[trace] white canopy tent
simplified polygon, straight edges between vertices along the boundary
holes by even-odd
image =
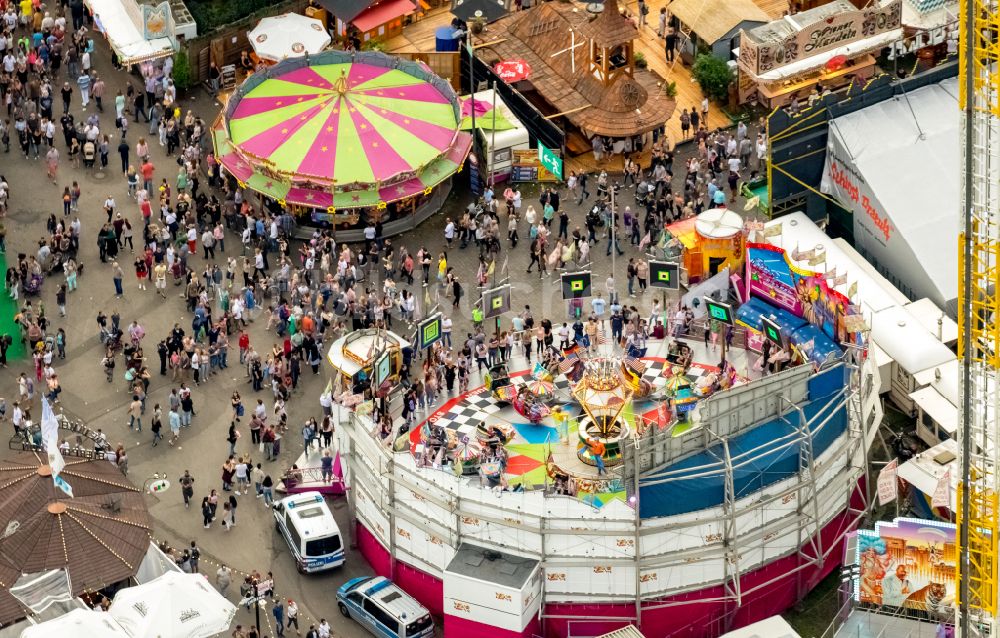
[[[294,13],[288,13],[280,15],[263,18],[247,36],[257,56],[265,60],[278,61],[288,58],[315,54],[325,49],[331,42],[331,37],[319,20]]]
[[[173,34],[174,26],[172,14],[168,4],[164,2],[155,7],[148,5],[141,8],[135,0],[85,0],[94,17],[95,28],[106,37],[123,65],[127,66],[151,60],[172,56],[178,48]],[[147,37],[147,31],[153,29],[159,31],[163,37]]]
[[[861,254],[871,261],[911,299],[926,297],[953,316],[957,306],[957,236],[959,229],[959,116],[957,79],[951,78],[881,102],[831,121],[822,190],[832,195],[853,212],[855,246]]]
[[[721,638],[800,638],[799,634],[795,632],[792,626],[780,616],[773,616],[728,633],[722,635]]]
[[[116,595],[108,613],[134,638],[156,638],[166,635],[176,638],[206,638],[228,630],[236,612],[236,607],[209,584],[203,575],[180,573],[171,571],[145,584],[122,589]]]
[[[132,638],[109,613],[90,609],[76,609],[68,613],[48,621],[28,627],[21,632],[20,638],[60,638],[75,637],[98,638]]]

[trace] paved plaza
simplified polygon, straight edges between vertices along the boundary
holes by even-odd
[[[221,467],[228,453],[229,396],[238,389],[249,408],[259,396],[269,407],[274,402],[269,390],[254,394],[245,371],[238,364],[235,334],[231,338],[229,368],[192,387],[196,413],[192,427],[183,431],[178,445],[153,447],[147,422],[141,434],[129,430],[126,411],[132,398],[120,365],[109,384],[100,365],[104,350],[98,338],[97,312],[120,313],[123,328],[135,319],[146,329],[145,348],[152,379],[146,405],[166,405],[172,382],[160,375],[155,346],[176,322],[189,331],[192,322],[179,287],[169,285],[166,299],[159,298],[153,288],[138,290],[132,267],[133,256],[126,247],[118,256],[125,275],[125,294],[116,298],[110,265],[99,262],[96,233],[106,219],[102,203],[110,195],[131,221],[140,244],[142,221],[137,205],[129,197],[114,149],[104,173],[71,168],[59,134],[56,143],[63,157],[55,184],[46,178],[44,159],[25,159],[13,143],[9,154],[0,153],[0,169],[11,189],[6,225],[8,265],[15,263],[17,253],[36,254],[38,240],[47,238],[46,220],[51,213],[61,217],[63,187],[77,180],[82,191],[78,212],[83,225],[79,261],[85,265],[78,289],[68,295],[65,317],[59,317],[55,297],[62,276],[47,277],[40,296],[53,333],[61,327],[66,332],[66,359],[54,362],[63,386],[59,407],[94,429],[101,428],[113,445],[122,442],[129,451],[129,478],[138,485],[155,473],[165,473],[174,485],[165,493],[145,496],[156,523],[155,538],[177,547],[196,540],[202,550],[201,571],[214,575],[218,562],[240,572],[273,571],[277,595],[298,601],[305,627],[325,616],[340,637],[368,635],[354,623],[338,616],[334,589],[350,578],[372,572],[361,557],[351,551],[346,566],[321,575],[299,576],[285,543],[275,531],[269,510],[252,495],[241,496],[234,529],[227,532],[219,524],[204,530],[197,504],[210,489],[219,488]],[[514,309],[519,310],[529,303],[536,320],[547,316],[557,325],[568,317],[557,275],[526,274],[529,261],[527,227],[522,220],[518,247],[512,250],[505,238],[499,261],[509,266],[504,273],[498,263],[496,280],[510,279]],[[301,426],[308,417],[321,417],[318,397],[331,376],[325,364],[316,376],[304,365],[302,380],[287,407],[290,427],[278,460],[268,464],[275,481],[302,451]],[[471,327],[471,307],[478,297],[474,283],[479,251],[473,245],[448,251],[448,261],[461,276],[466,293],[457,309],[432,280],[426,296],[454,319],[454,336],[460,340]],[[435,254],[444,249],[445,218],[457,219],[469,202],[466,173],[460,173],[444,209],[415,230],[393,240],[414,252],[423,246]],[[620,241],[624,256],[606,256],[607,239],[600,242],[591,251],[594,288],[603,292],[613,267],[618,274],[616,287],[623,300],[648,316],[654,294],[651,290],[632,299],[625,293],[624,268],[629,258],[642,255],[626,238]],[[119,138],[113,120],[113,95],[129,81],[138,84],[140,79],[112,68],[106,43],[97,37],[96,71],[106,82],[105,112],[100,115],[102,132],[110,132],[115,148]],[[133,149],[140,136],[149,139],[156,178],[174,179],[176,163],[148,132],[148,124],[132,124],[126,137]],[[17,373],[33,374],[31,359],[20,359],[0,373],[0,393],[10,404],[17,397]],[[220,106],[201,89],[181,97],[180,103],[208,122],[214,121]],[[249,328],[251,343],[262,354],[280,341],[261,315]],[[195,478],[195,505],[186,510],[176,480],[187,469]],[[570,211],[570,229],[584,226],[584,211],[594,200],[579,206],[563,190],[562,205]],[[346,502],[341,499],[330,504],[343,530],[349,530]],[[259,457],[246,431],[236,447],[238,453]],[[525,207],[532,203],[541,213],[536,186],[523,185]],[[689,149],[681,148],[676,163],[675,189],[683,184],[682,160]],[[224,255],[240,250],[239,238],[227,231]],[[620,193],[621,203],[636,208],[633,189],[625,186]],[[363,285],[381,289],[380,269],[374,269]],[[206,265],[199,252],[189,258],[189,266],[200,273]],[[71,110],[78,119],[83,113],[77,95]],[[253,616],[241,610],[236,621],[247,625]],[[41,412],[37,393],[31,414],[37,419]],[[393,327],[407,337],[411,332],[396,320]],[[418,281],[414,288],[422,305],[425,295]],[[262,611],[262,621],[273,622],[268,609]],[[481,382],[474,371],[473,388]],[[596,191],[596,178],[591,181],[590,190]],[[510,329],[509,315],[502,326]],[[57,118],[62,108],[56,99]]]

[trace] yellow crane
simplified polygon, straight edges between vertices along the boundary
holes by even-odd
[[[1000,5],[997,0],[960,0],[960,56],[959,103],[962,110],[963,153],[962,228],[959,251],[959,315],[961,374],[959,446],[961,477],[958,495],[959,601],[957,624],[961,638],[996,634],[998,509],[1000,450],[1000,423],[998,419],[997,372],[1000,367],[1000,39]]]

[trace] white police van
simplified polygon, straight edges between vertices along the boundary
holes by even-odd
[[[310,491],[289,496],[274,503],[273,510],[276,528],[285,539],[297,563],[298,570],[303,573],[309,573],[332,569],[345,563],[345,554],[341,532],[321,493]]]
[[[428,610],[389,580],[383,577],[361,577],[350,580],[338,589],[337,596],[339,610],[343,616],[354,619],[361,624],[371,633],[380,638],[427,638],[434,635],[434,622]]]

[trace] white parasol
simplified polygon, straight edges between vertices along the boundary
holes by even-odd
[[[20,638],[64,638],[70,636],[86,636],[90,638],[130,638],[129,634],[106,612],[87,609],[74,609],[73,611],[48,621],[28,627],[21,632]]]
[[[248,38],[258,57],[266,60],[277,61],[287,58],[315,54],[321,51],[331,43],[331,37],[319,20],[294,13],[289,13],[281,15],[263,18],[249,34]]]
[[[156,638],[160,636],[170,636],[174,638],[204,638],[228,631],[236,611],[236,607],[215,590],[202,575],[173,572],[169,572],[145,584],[119,590],[108,612],[134,638]]]

